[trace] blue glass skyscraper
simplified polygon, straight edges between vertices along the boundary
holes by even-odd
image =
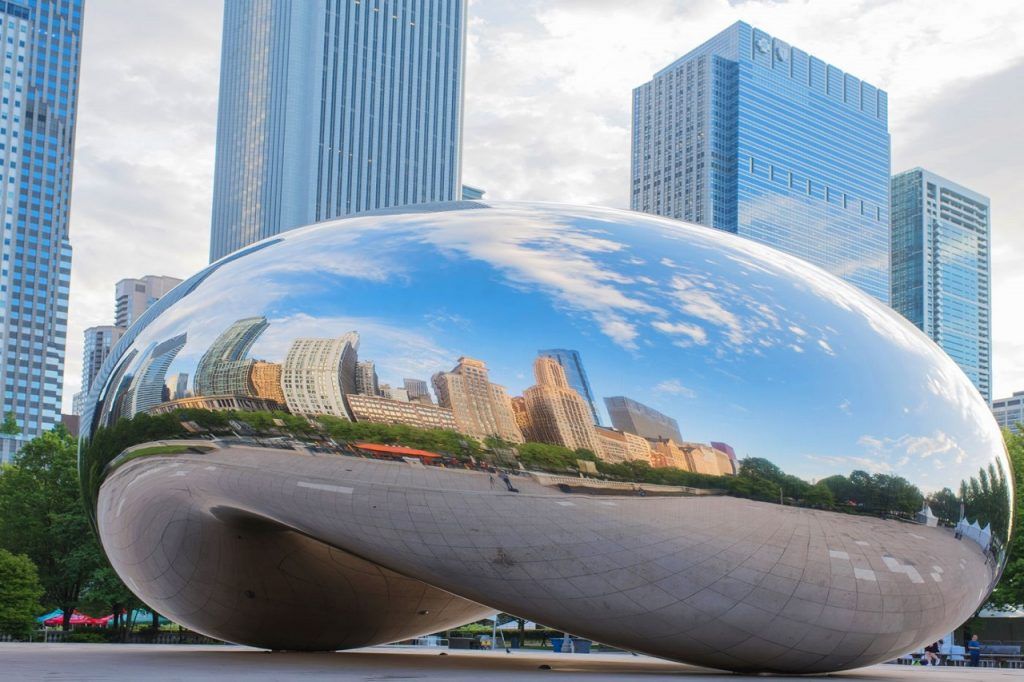
[[[921,168],[915,168],[892,177],[892,306],[934,340],[965,372],[987,401],[991,401],[991,362],[990,203],[987,197]]]
[[[256,241],[294,227],[371,209],[423,202],[459,199],[461,191],[461,151],[465,21],[464,0],[225,0],[210,256],[212,261]]]
[[[556,360],[565,372],[567,382],[571,388],[587,401],[595,424],[600,425],[600,419],[597,411],[596,402],[579,352],[571,349],[550,349],[537,351],[541,357],[550,357]]]
[[[3,252],[0,270],[0,346],[2,353],[3,415],[14,414],[20,433],[0,435],[0,460],[9,457],[24,441],[60,423],[71,260],[71,248],[68,231],[80,59],[83,0],[5,0],[0,3],[0,43],[3,47],[3,79],[0,106],[0,171],[0,210],[3,216]]]
[[[708,225],[754,239],[821,266],[886,303],[889,297],[889,213],[890,138],[887,127],[887,93],[740,21],[655,74],[653,79],[634,90],[631,171],[631,205],[633,209]]]

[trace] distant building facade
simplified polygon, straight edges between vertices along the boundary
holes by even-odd
[[[156,344],[147,351],[148,355],[134,376],[127,394],[130,401],[128,411],[129,415],[147,412],[154,407],[168,400],[166,381],[167,370],[177,354],[186,344],[187,334],[181,334]]]
[[[600,450],[590,405],[577,391],[570,387],[564,369],[557,359],[549,356],[542,355],[534,361],[534,372],[536,384],[523,392],[530,433],[524,434],[528,440],[558,445],[574,450],[584,448],[598,455]]]
[[[457,427],[453,413],[450,409],[416,402],[392,400],[384,397],[357,394],[347,395],[347,402],[355,421],[391,424],[401,424],[426,429],[442,429],[456,431]]]
[[[424,202],[458,200],[461,195],[461,152],[466,3],[462,0],[394,0],[384,7],[379,2],[285,2],[274,0],[227,0],[224,13],[210,255],[212,261],[263,238],[306,224],[373,209]]]
[[[539,351],[539,355],[555,359],[563,369],[569,385],[575,391],[587,402],[595,425],[601,425],[595,398],[582,362],[580,354],[577,350],[563,349],[548,349]]]
[[[892,177],[891,209],[892,307],[932,338],[965,372],[987,401],[991,400],[992,354],[991,341],[991,274],[990,203],[988,198],[924,169],[916,168]]]
[[[282,375],[282,364],[257,360],[250,365],[249,385],[252,387],[254,396],[277,404],[283,407],[286,403],[284,393],[281,387]]]
[[[230,395],[226,396],[193,396],[161,403],[148,410],[151,415],[169,413],[179,409],[199,409],[215,411],[271,411],[279,408],[276,403],[258,398],[244,396]]]
[[[890,142],[886,93],[746,23],[739,21],[655,74],[652,80],[633,90],[632,113],[631,207],[635,210],[693,222],[745,236],[818,265],[886,303],[889,299],[889,202]]]
[[[410,401],[424,403],[422,404],[434,404],[429,391],[429,384],[424,380],[405,378],[403,382],[404,387]]]
[[[676,420],[648,406],[627,397],[618,396],[604,398],[605,405],[615,429],[641,436],[650,440],[661,439],[671,439],[678,443],[683,442]]]
[[[125,330],[130,326],[155,302],[171,291],[175,287],[183,281],[181,279],[167,276],[158,276],[148,275],[141,278],[129,278],[118,281],[115,286],[115,325]]]
[[[731,463],[733,474],[738,474],[739,470],[739,466],[734,448],[728,443],[712,441],[710,444],[712,448],[721,451],[727,455]]]
[[[80,392],[74,395],[72,414],[80,415],[84,406],[84,400],[90,391],[103,363],[116,343],[124,332],[124,328],[113,325],[102,325],[87,328],[84,332],[82,375]]]
[[[355,385],[356,387],[355,392],[362,395],[377,396],[381,394],[380,391],[379,382],[375,367],[375,363],[371,360],[358,361],[356,365]]]
[[[331,415],[351,420],[345,401],[345,396],[355,393],[355,372],[359,342],[359,334],[353,331],[336,338],[298,338],[292,342],[283,364],[281,385],[288,409],[293,413],[307,415]]]
[[[998,424],[1001,428],[1008,429],[1015,433],[1021,433],[1021,424],[1024,424],[1024,391],[1018,391],[1013,393],[1011,397],[992,400],[992,410]]]
[[[235,395],[256,397],[256,392],[251,381],[251,373],[255,360],[247,357],[252,347],[269,325],[264,316],[238,319],[218,336],[202,356],[196,366],[194,380],[194,391],[196,395]]]
[[[462,356],[455,367],[449,372],[440,372],[431,377],[439,406],[452,410],[459,431],[478,438],[497,437],[510,442],[520,443],[525,441],[516,423],[510,399],[504,387],[490,382],[487,367],[483,361]]]
[[[603,427],[597,427],[596,432],[599,445],[598,457],[610,463],[620,463],[628,461],[641,461],[650,463],[651,447],[649,442],[644,438],[631,433]]]

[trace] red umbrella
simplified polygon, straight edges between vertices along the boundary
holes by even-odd
[[[109,616],[104,619],[96,619],[81,613],[76,610],[72,614],[70,620],[70,625],[74,626],[79,625],[95,625],[100,624],[105,625],[112,616]],[[63,625],[63,615],[59,615],[43,621],[44,626],[55,627]]]

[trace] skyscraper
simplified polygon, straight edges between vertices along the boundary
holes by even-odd
[[[138,279],[122,279],[115,286],[115,324],[90,327],[84,333],[82,381],[79,392],[74,395],[72,413],[78,415],[82,414],[87,396],[106,358],[115,344],[132,324],[153,304],[181,282],[178,278],[148,275]]]
[[[376,396],[380,395],[380,390],[378,376],[375,370],[375,363],[371,360],[358,361],[356,365],[355,386],[355,392],[364,395]]]
[[[563,446],[574,450],[584,448],[598,455],[601,450],[592,416],[592,406],[575,390],[570,386],[563,368],[557,359],[549,356],[541,355],[534,361],[534,373],[537,384],[523,391],[530,433],[524,435],[531,440]]]
[[[422,380],[417,379],[405,378],[403,384],[410,401],[429,405],[433,403],[427,382]]]
[[[456,366],[450,372],[433,374],[432,380],[439,406],[452,410],[454,418],[460,432],[482,439],[493,436],[511,442],[520,443],[524,441],[516,422],[511,401],[504,387],[490,382],[486,364],[482,361],[467,357],[460,357]]]
[[[887,303],[889,296],[889,213],[890,138],[887,127],[887,93],[740,21],[672,63],[633,91],[631,203],[632,209],[690,221],[746,236],[814,263]]]
[[[233,395],[256,397],[256,392],[251,380],[251,373],[255,360],[247,357],[252,346],[269,326],[265,316],[238,319],[230,327],[220,334],[203,355],[196,366],[194,381],[194,391],[197,396]]]
[[[188,336],[184,333],[157,344],[151,349],[149,357],[145,360],[134,377],[129,389],[130,403],[129,414],[133,415],[147,411],[170,399],[166,376],[169,366],[186,342]]]
[[[539,350],[538,355],[555,359],[563,369],[569,386],[579,394],[587,403],[595,425],[601,425],[597,410],[596,401],[590,386],[579,351],[567,349]]]
[[[1015,391],[1011,397],[993,400],[992,403],[992,410],[999,427],[1009,429],[1015,433],[1020,433],[1020,424],[1024,424],[1024,391]]]
[[[308,415],[332,415],[351,420],[351,415],[345,401],[345,396],[355,393],[355,373],[360,335],[353,330],[337,338],[298,338],[292,342],[282,367],[281,384],[288,409],[294,413]]]
[[[148,275],[141,278],[130,278],[119,280],[115,286],[115,326],[125,329],[135,322],[142,313],[176,286],[181,283],[182,279],[166,276],[158,276]]]
[[[915,168],[892,177],[892,230],[891,234],[892,282],[892,307],[932,338],[964,371],[987,401],[991,401],[991,378],[990,207],[988,198],[921,168]]]
[[[0,213],[3,219],[2,262],[0,269],[0,379],[4,390],[0,415],[13,414],[22,434],[0,436],[0,462],[16,452],[21,443],[60,423],[72,248],[68,228],[77,111],[83,0],[24,0],[0,3],[0,38],[6,48],[1,57],[4,69],[3,97],[0,106],[0,178],[6,189],[0,193]]]
[[[83,359],[82,369],[81,390],[74,397],[73,414],[81,414],[82,401],[92,387],[103,363],[109,354],[113,346],[123,333],[124,329],[114,325],[101,325],[87,328],[84,332]]]
[[[615,429],[653,440],[658,439],[670,439],[678,443],[684,442],[676,420],[650,407],[639,402],[622,396],[604,398],[605,405]]]
[[[225,0],[211,239],[211,261],[256,241],[294,227],[370,209],[429,201],[455,200],[461,197],[462,86],[465,44],[465,3],[461,0],[407,0],[347,2],[320,0],[281,2],[274,0]]]

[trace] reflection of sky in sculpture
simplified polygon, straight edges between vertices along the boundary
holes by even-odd
[[[139,349],[187,330],[187,342],[167,371],[193,374],[199,358],[219,334],[238,318],[264,314],[270,323],[248,357],[281,362],[292,339],[302,336],[333,337],[354,329],[360,333],[359,359],[374,360],[381,382],[400,386],[404,377],[428,380],[434,372],[450,370],[461,354],[486,361],[491,379],[516,396],[534,382],[530,368],[539,348],[578,349],[603,416],[603,396],[627,395],[677,419],[687,441],[727,441],[739,455],[764,457],[808,480],[857,469],[901,475],[927,492],[947,486],[954,489],[1003,450],[999,433],[978,393],[950,359],[899,315],[818,269],[749,240],[669,220],[621,211],[551,205],[462,203],[463,210],[375,214],[286,233],[280,244],[254,252],[216,271],[140,333],[135,345]]]

